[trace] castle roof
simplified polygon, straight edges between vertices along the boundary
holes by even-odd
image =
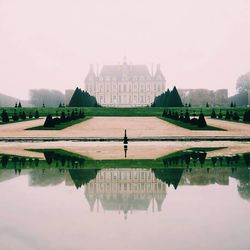
[[[106,78],[107,77],[114,78],[114,77],[118,80],[124,77],[126,77],[129,79],[136,77],[137,78],[143,77],[146,78],[151,77],[151,76],[148,69],[146,65],[129,65],[125,63],[121,65],[104,65],[100,73],[100,77]]]

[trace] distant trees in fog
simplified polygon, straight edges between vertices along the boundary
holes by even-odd
[[[44,105],[47,107],[58,107],[60,103],[64,103],[64,94],[61,92],[57,90],[41,89],[31,89],[30,92],[30,103],[34,106],[38,107],[42,107]]]

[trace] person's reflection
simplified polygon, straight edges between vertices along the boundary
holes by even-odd
[[[124,149],[125,157],[126,159],[127,155],[128,145],[124,145]]]

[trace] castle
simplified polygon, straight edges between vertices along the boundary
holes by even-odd
[[[94,71],[93,65],[91,65],[88,73],[85,79],[85,89],[92,95],[96,97],[98,103],[103,106],[116,107],[125,107],[148,106],[154,101],[155,96],[157,96],[164,92],[166,88],[166,82],[165,78],[160,69],[160,65],[157,65],[156,71],[150,73],[146,65],[137,65],[127,64],[125,59],[122,65],[104,65],[99,73]]]

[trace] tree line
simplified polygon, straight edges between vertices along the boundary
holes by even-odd
[[[156,97],[155,98],[153,104],[150,106],[155,107],[183,107],[183,104],[179,94],[176,87],[174,86],[173,90],[171,92],[168,88],[167,91]]]
[[[221,119],[237,121],[243,120],[241,121],[246,122],[250,122],[250,109],[246,110],[245,111],[242,117],[239,115],[237,111],[233,112],[234,111],[226,111],[226,112],[224,115],[220,109],[220,112],[217,114],[215,110],[213,109],[211,114],[211,118],[216,119],[216,118]]]
[[[11,117],[9,115],[7,111],[5,110],[2,111],[1,115],[1,119],[3,123],[16,122],[20,120],[32,119],[33,118],[38,119],[40,115],[39,114],[38,110],[37,110],[33,113],[34,112],[29,112],[29,114],[26,114],[25,111],[16,112],[18,111],[15,108],[14,112]]]
[[[69,107],[100,107],[100,106],[97,102],[96,98],[95,97],[90,95],[87,91],[83,91],[79,88],[77,87],[74,92],[69,103]]]

